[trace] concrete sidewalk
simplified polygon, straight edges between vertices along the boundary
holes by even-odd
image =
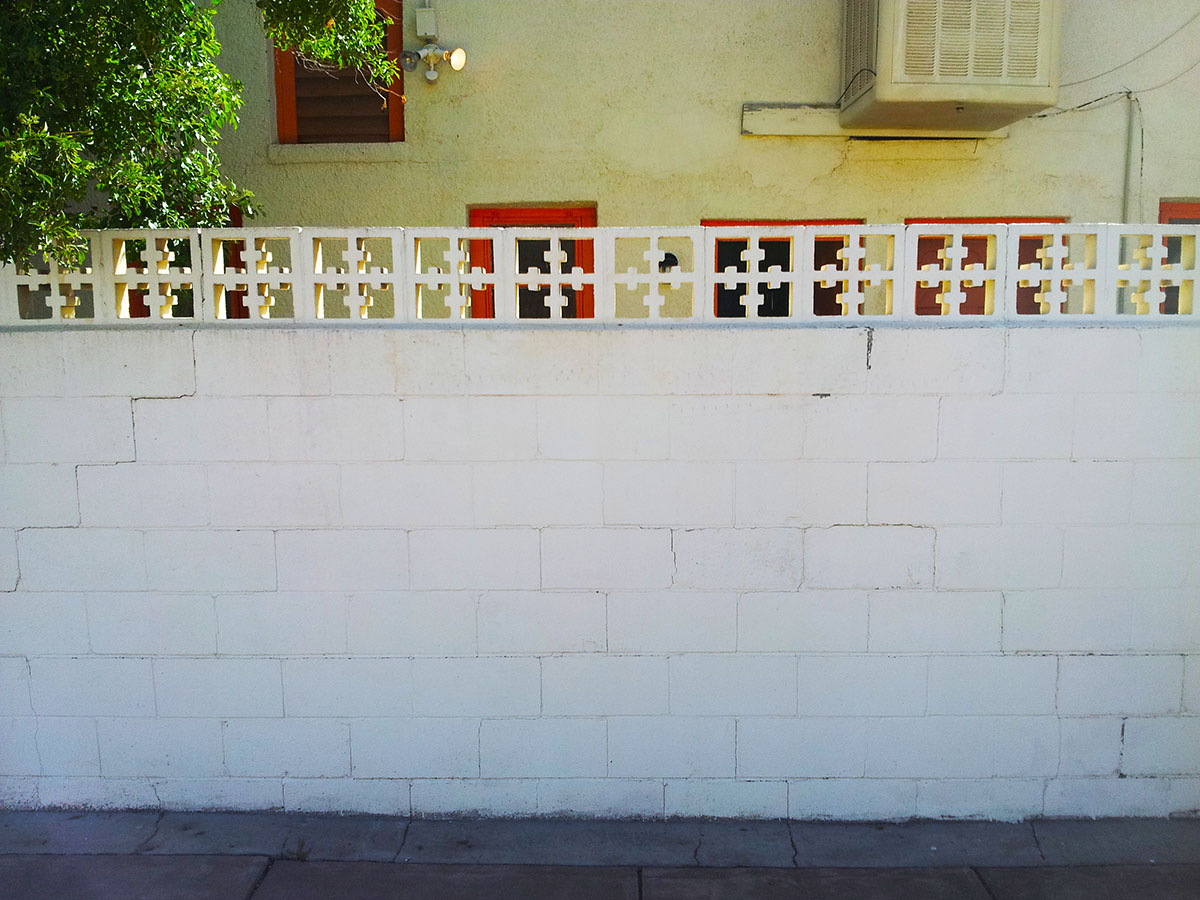
[[[639,900],[820,898],[824,900],[924,900],[1116,900],[1200,900],[1200,819],[1048,820],[1021,824],[969,822],[853,823],[689,821],[629,822],[562,820],[431,820],[384,817],[232,813],[0,812],[0,900],[366,900],[372,898],[476,898],[491,900],[626,898]]]

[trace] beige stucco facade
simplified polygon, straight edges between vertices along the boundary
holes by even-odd
[[[224,66],[246,85],[241,125],[222,147],[227,170],[261,200],[263,224],[464,226],[468,204],[595,202],[600,225],[689,225],[705,217],[778,218],[851,217],[886,223],[919,216],[1065,216],[1074,221],[1155,221],[1160,197],[1200,195],[1200,66],[1161,87],[1200,56],[1200,25],[1193,0],[1067,0],[1062,17],[1059,107],[1067,108],[1129,88],[1137,102],[1118,94],[1088,109],[1018,122],[1001,139],[866,141],[839,137],[743,136],[743,103],[833,101],[840,91],[841,2],[835,0],[434,0],[443,43],[468,49],[469,65],[429,86],[418,72],[407,77],[406,141],[399,145],[276,146],[271,55],[252,0],[227,0],[218,16]],[[404,47],[419,47],[413,21],[418,0],[404,8]],[[1105,76],[1092,76],[1137,57]]]

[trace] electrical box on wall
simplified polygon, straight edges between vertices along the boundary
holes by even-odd
[[[843,58],[839,125],[848,131],[869,129],[874,133],[886,132],[955,135],[989,133],[1055,104],[1057,97],[1059,0],[844,0]]]
[[[428,41],[436,41],[438,36],[437,19],[436,11],[428,7],[420,7],[415,10],[415,25],[418,38]]]

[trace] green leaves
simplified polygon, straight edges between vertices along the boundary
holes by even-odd
[[[0,233],[0,261],[26,261],[40,253],[66,264],[78,263],[84,251],[80,229],[102,227],[199,227],[226,224],[231,204],[249,212],[250,195],[221,173],[218,146],[223,129],[236,126],[242,86],[216,66],[220,48],[212,26],[217,0],[5,0],[0,3]],[[278,43],[334,65],[360,67],[387,84],[397,70],[383,51],[383,22],[377,21],[372,0],[260,0],[266,27]]]

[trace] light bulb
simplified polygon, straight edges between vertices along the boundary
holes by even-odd
[[[460,47],[450,52],[448,56],[448,60],[453,70],[460,71],[466,66],[466,53],[464,49]]]

